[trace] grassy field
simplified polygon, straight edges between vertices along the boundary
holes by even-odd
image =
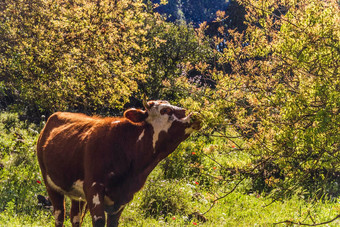
[[[337,216],[340,211],[340,202],[336,199],[331,200],[323,199],[314,200],[298,196],[293,196],[282,201],[272,202],[269,198],[257,193],[250,193],[246,190],[250,181],[245,181],[232,193],[220,200],[209,210],[215,197],[224,195],[222,191],[227,191],[231,189],[235,182],[230,182],[223,185],[206,176],[221,173],[211,160],[206,158],[201,151],[213,152],[215,143],[206,141],[187,141],[173,154],[156,168],[149,177],[144,189],[136,194],[133,201],[129,203],[121,217],[121,226],[273,226],[277,224],[281,226],[291,226],[287,221],[306,223],[311,224],[325,222],[330,220]],[[36,198],[37,194],[47,195],[42,181],[35,154],[35,145],[39,132],[43,125],[36,125],[20,121],[16,114],[0,113],[0,161],[3,167],[0,168],[0,226],[54,226],[54,220],[50,210],[40,207]],[[229,152],[225,154],[217,152],[213,157],[222,159],[226,166],[233,166],[247,164],[247,155],[236,152]],[[82,226],[91,226],[91,220],[88,212]],[[340,219],[326,225],[328,226],[336,226],[340,225]],[[206,221],[192,214],[195,212],[202,213]],[[72,226],[67,213],[65,226]],[[229,149],[223,145],[223,149]],[[69,201],[66,204],[69,209]]]
[[[190,220],[187,215],[181,215],[161,216],[152,218],[143,216],[143,211],[139,208],[140,196],[140,192],[125,210],[121,219],[121,226],[214,226],[273,226],[277,223],[289,220],[295,222],[299,222],[311,224],[314,222],[318,223],[327,221],[335,217],[338,213],[340,209],[340,204],[337,202],[330,202],[310,203],[299,198],[293,198],[282,202],[278,202],[271,204],[269,200],[260,196],[247,195],[237,192],[232,194],[220,202],[209,212],[203,216],[207,217],[207,221],[203,222],[194,218]],[[9,209],[0,213],[0,226],[54,226],[53,218],[50,211],[33,208],[31,214],[20,213],[16,213]],[[84,226],[91,226],[90,216],[87,214],[84,222]],[[197,204],[197,208],[203,211],[207,210],[208,205]],[[340,220],[336,220],[326,226],[339,226]],[[69,218],[65,221],[65,226],[71,226]],[[288,223],[277,225],[280,226],[290,226]]]

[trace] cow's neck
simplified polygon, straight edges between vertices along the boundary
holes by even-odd
[[[121,178],[113,180],[119,182],[119,184],[112,182],[107,186],[109,187],[107,191],[110,192],[108,195],[111,200],[120,205],[123,205],[127,203],[132,200],[134,194],[142,188],[145,183],[148,176],[151,172],[157,165],[161,159],[156,154],[146,162],[144,166],[137,165],[138,160],[133,160],[129,169],[128,174],[124,175]]]
[[[160,132],[155,131],[153,127],[149,123],[143,126],[142,131],[139,136],[137,140],[134,158],[132,161],[132,165],[134,176],[139,177],[142,179],[146,179],[147,177],[156,166],[159,162],[171,153],[168,148],[170,146],[160,146],[158,145],[164,143],[164,141],[158,141],[159,136],[154,136],[154,134]],[[157,143],[153,140],[157,137]]]
[[[111,182],[110,190],[107,190],[113,192],[109,195],[114,202],[115,199],[124,200],[118,202],[124,204],[128,202],[132,199],[134,193],[138,191],[142,188],[145,183],[148,176],[157,165],[157,164],[171,153],[176,148],[178,144],[169,144],[165,141],[161,142],[154,148],[151,140],[145,140],[144,143],[138,144],[138,139],[142,139],[142,137],[150,138],[153,132],[152,128],[144,128],[141,130],[135,130],[139,133],[136,145],[138,148],[134,149],[136,153],[131,161],[130,166],[127,170],[127,175],[123,174],[119,181],[121,183],[117,184]],[[113,198],[117,195],[120,195],[120,198]]]
[[[175,150],[179,143],[174,143],[170,144],[163,141],[163,143],[157,144],[159,145],[154,148],[150,148],[147,152],[146,157],[137,156],[137,158],[134,163],[134,171],[137,177],[138,176],[142,178],[140,179],[145,179],[145,181],[147,177],[157,165],[157,164],[165,158]],[[140,162],[141,159],[145,160],[143,161],[145,162]]]
[[[152,154],[149,154],[147,159],[143,159],[146,161],[142,163],[141,164],[137,158],[134,163],[134,168],[133,173],[134,171],[134,177],[138,178],[142,181],[145,181],[147,177],[157,165],[163,158],[161,154],[162,153],[155,152],[153,150],[149,151]]]
[[[134,172],[134,177],[136,178],[136,182],[138,182],[141,184],[141,188],[143,186],[148,176],[152,171],[158,164],[161,161],[165,158],[175,150],[179,143],[177,144],[167,145],[164,142],[164,146],[160,146],[156,147],[156,150],[150,150],[149,156],[148,160],[144,163],[144,165],[136,167],[133,172]],[[137,159],[135,163],[140,163]]]

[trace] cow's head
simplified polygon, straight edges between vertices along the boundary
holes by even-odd
[[[144,99],[143,103],[146,110],[145,111],[133,109],[127,110],[124,114],[125,117],[134,122],[137,123],[144,121],[146,123],[152,126],[153,130],[153,136],[152,140],[154,149],[159,148],[164,150],[165,148],[159,146],[167,146],[171,147],[173,146],[177,147],[177,145],[185,139],[194,131],[200,129],[201,122],[200,121],[197,114],[191,113],[187,114],[185,109],[172,105],[168,102],[159,100],[146,102]]]

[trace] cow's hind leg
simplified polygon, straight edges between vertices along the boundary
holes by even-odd
[[[49,197],[50,200],[53,206],[53,215],[55,219],[55,227],[63,227],[64,217],[65,219],[65,210],[64,195],[54,190],[47,186],[47,190]]]
[[[119,221],[119,219],[124,209],[123,205],[116,213],[110,214],[108,212],[107,219],[107,227],[118,227]]]
[[[72,227],[77,227],[81,226],[82,220],[85,214],[86,210],[84,210],[85,204],[87,204],[83,201],[80,201],[72,200],[71,207],[70,218],[72,223]]]

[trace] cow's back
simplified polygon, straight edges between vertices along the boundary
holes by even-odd
[[[64,183],[66,187],[73,182],[75,178],[82,178],[83,160],[83,155],[85,143],[87,136],[100,121],[100,118],[93,118],[82,114],[72,113],[58,112],[52,115],[51,115],[40,135],[37,145],[37,153],[40,166],[44,177],[48,175],[53,179],[60,179]],[[55,171],[58,170],[63,170],[68,172],[67,177],[63,171]]]
[[[52,145],[55,146],[58,142],[60,146],[67,146],[70,145],[64,142],[66,141],[73,140],[77,137],[80,137],[86,133],[92,127],[93,127],[98,120],[94,118],[89,117],[83,114],[62,112],[57,112],[50,116],[46,124],[41,133],[38,141],[37,146],[38,157],[41,156],[45,149],[46,148]]]
[[[90,122],[92,119],[86,116],[86,115],[74,113],[57,112],[55,113],[49,117],[42,131],[41,131],[37,146],[38,150],[38,155],[41,150],[42,146],[46,143],[51,134],[53,130],[57,131],[61,131],[63,127],[67,125],[74,124],[74,123],[78,124],[82,122],[84,123],[86,122]]]

